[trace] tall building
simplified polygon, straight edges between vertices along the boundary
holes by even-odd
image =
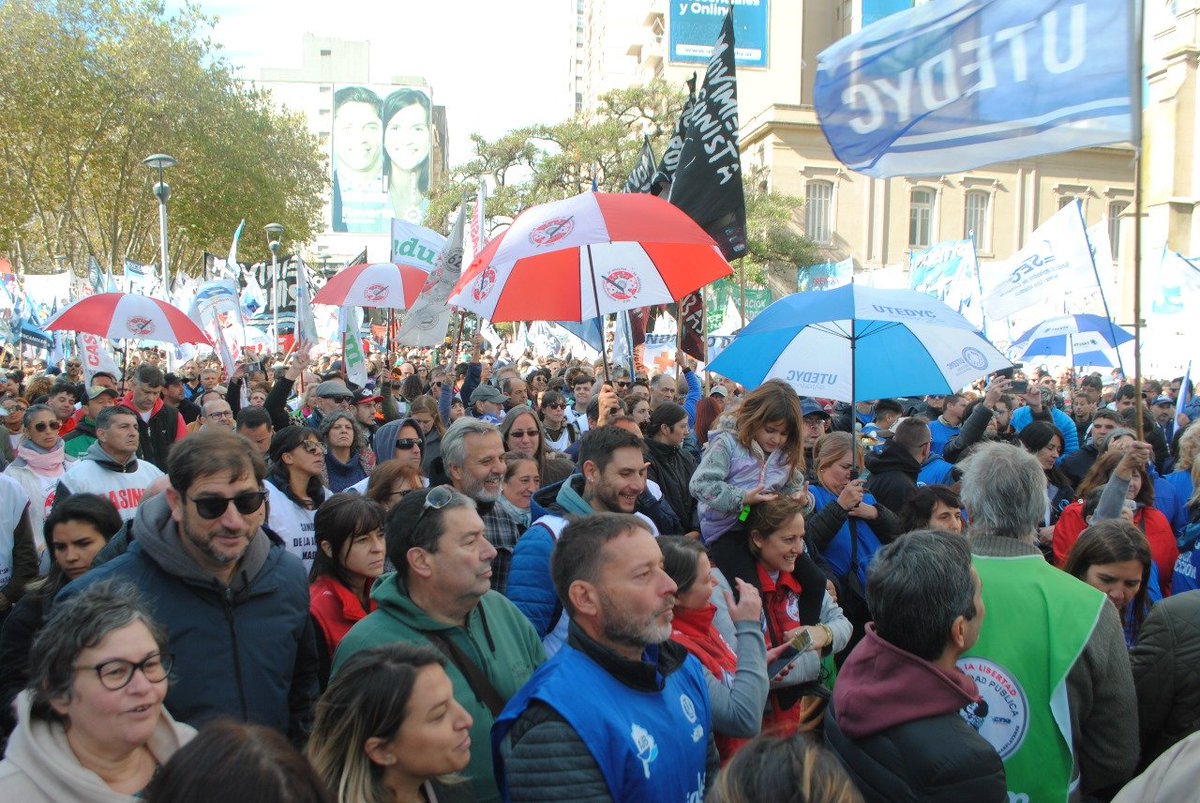
[[[1122,221],[1133,199],[1132,149],[1126,146],[1095,148],[988,166],[960,174],[920,178],[875,179],[850,171],[835,158],[821,131],[812,101],[817,55],[835,41],[887,15],[909,8],[914,0],[835,0],[831,2],[790,2],[786,0],[739,0],[735,11],[740,24],[749,22],[748,32],[736,41],[742,158],[747,178],[755,176],[770,189],[805,199],[797,220],[804,233],[821,246],[826,260],[853,259],[857,271],[908,264],[910,253],[942,240],[973,238],[982,263],[1006,259],[1025,244],[1034,229],[1072,199],[1080,198],[1088,226],[1104,221],[1113,236],[1115,254],[1121,253]],[[628,19],[641,19],[642,32],[628,42],[627,51],[636,61],[638,81],[659,77],[680,84],[694,71],[704,75],[704,45],[711,47],[728,4],[724,2],[678,2],[643,0]],[[1194,5],[1198,0],[1181,0],[1180,5]]]
[[[314,243],[307,244],[303,254],[313,264],[340,264],[367,249],[370,261],[387,261],[390,249],[390,219],[395,217],[417,223],[423,222],[426,191],[447,169],[446,143],[447,125],[445,108],[432,103],[433,93],[425,79],[415,76],[373,76],[370,63],[370,43],[317,36],[308,32],[302,40],[300,68],[263,68],[258,85],[271,91],[273,102],[305,117],[310,132],[316,136],[329,158],[332,183],[321,214],[324,224]]]

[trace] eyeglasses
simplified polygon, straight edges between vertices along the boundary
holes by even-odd
[[[630,382],[625,380],[616,380],[615,384],[619,387],[626,388],[630,386]]]
[[[417,439],[402,438],[396,440],[395,445],[396,449],[407,451],[419,446],[421,442]]]
[[[519,431],[513,430],[508,433],[510,438],[536,437],[540,434],[538,430],[533,430]]]
[[[77,369],[81,367],[81,364],[77,362],[67,362],[67,369]]]
[[[325,444],[317,441],[306,441],[295,448],[302,448],[309,454],[314,455],[327,453],[327,448]]]
[[[354,402],[354,396],[337,396],[335,397],[326,397],[330,400],[338,404],[344,404],[348,405]]]
[[[56,430],[60,427],[56,421],[40,421],[30,425],[30,428],[39,433],[49,430]]]
[[[566,403],[557,403],[547,404],[543,405],[543,409],[554,409],[561,410],[566,408]]]
[[[416,532],[429,509],[440,510],[447,506],[454,498],[454,491],[449,485],[440,485],[431,489],[427,494],[420,514],[414,523],[412,532]]]
[[[205,417],[213,419],[232,419],[234,414],[230,411],[219,411],[210,413]]]
[[[231,501],[240,515],[248,515],[256,512],[261,508],[267,495],[265,491],[250,491],[231,497],[208,496],[202,497],[187,497],[193,502],[200,517],[207,520],[214,520],[224,515]]]
[[[75,671],[95,671],[102,685],[108,690],[115,691],[125,688],[132,680],[135,672],[139,669],[149,682],[158,683],[166,679],[173,664],[173,656],[169,654],[156,654],[136,663],[121,659],[115,659],[93,666],[76,666]]]

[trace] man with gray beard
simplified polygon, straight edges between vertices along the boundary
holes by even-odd
[[[568,524],[554,549],[552,568],[555,588],[570,619],[568,644],[534,674],[498,717],[493,732],[496,773],[503,797],[511,802],[566,799],[578,801],[702,799],[717,771],[718,757],[713,739],[710,705],[703,668],[683,647],[669,640],[677,585],[664,570],[662,552],[644,521],[626,513],[598,513]]]

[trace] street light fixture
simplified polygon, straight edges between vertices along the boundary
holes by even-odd
[[[268,243],[272,258],[272,286],[273,336],[274,342],[272,353],[279,350],[279,338],[278,315],[279,303],[277,286],[279,281],[278,268],[278,256],[281,246],[281,239],[285,229],[283,225],[276,223],[270,223],[264,227],[267,235]]]
[[[169,257],[167,233],[167,202],[170,196],[170,187],[165,183],[163,174],[164,170],[175,166],[177,162],[175,158],[165,154],[152,154],[144,159],[142,163],[152,170],[157,170],[158,178],[152,189],[154,195],[159,201],[160,239],[160,252],[162,279],[162,285],[164,296],[168,296],[170,291],[169,268]]]

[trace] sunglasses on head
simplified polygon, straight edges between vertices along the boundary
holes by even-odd
[[[412,532],[415,533],[419,527],[423,518],[429,510],[440,510],[448,505],[454,499],[454,491],[450,486],[444,485],[440,485],[431,489],[426,495],[421,512],[414,523]]]
[[[416,439],[406,438],[396,439],[395,446],[397,449],[406,451],[411,449],[420,445],[420,441]]]
[[[240,515],[248,515],[256,512],[261,508],[267,495],[266,491],[257,490],[242,493],[232,497],[207,496],[203,497],[189,497],[195,506],[198,514],[203,519],[212,520],[220,518],[227,510],[231,501]]]

